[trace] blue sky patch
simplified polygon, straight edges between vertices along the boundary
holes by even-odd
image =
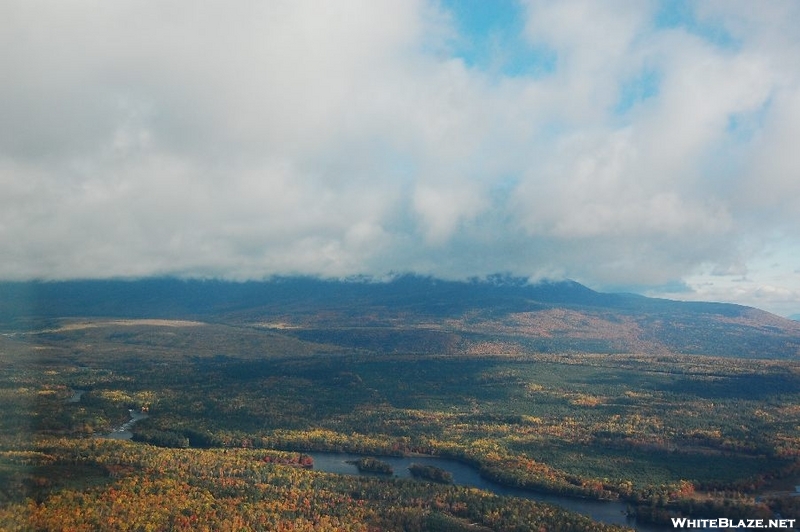
[[[540,45],[534,46],[526,40],[524,35],[525,11],[518,1],[510,0],[444,0],[443,5],[452,15],[458,35],[455,45],[454,55],[463,59],[467,66],[495,74],[515,77],[520,76],[540,77],[555,71],[557,64],[557,55],[554,50]]]
[[[661,80],[661,75],[657,70],[650,68],[645,68],[637,75],[621,84],[619,98],[614,109],[615,114],[623,114],[639,103],[656,96],[659,91]]]
[[[713,20],[701,20],[697,18],[694,8],[694,3],[688,0],[662,0],[655,21],[656,27],[661,29],[674,28],[680,28],[713,44],[723,49],[736,50],[740,47],[741,43],[729,33],[727,29],[720,23]]]
[[[765,118],[771,106],[772,100],[770,97],[761,106],[756,109],[733,114],[729,115],[726,130],[729,136],[734,140],[740,142],[749,142],[763,127]]]

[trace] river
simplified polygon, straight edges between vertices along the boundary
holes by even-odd
[[[138,421],[150,417],[146,414],[129,408],[131,419],[119,427],[115,429],[110,433],[102,435],[101,437],[110,439],[131,440],[133,435],[130,429]]]
[[[483,479],[474,467],[451,459],[426,456],[400,457],[381,457],[380,460],[388,463],[394,468],[394,478],[412,478],[408,468],[411,463],[434,466],[446,470],[452,474],[455,485],[474,487],[500,495],[521,497],[540,502],[549,503],[588,516],[597,521],[609,524],[614,524],[631,527],[640,532],[663,532],[664,529],[649,525],[637,524],[635,519],[626,515],[627,504],[617,501],[601,501],[553,495],[509,487]],[[347,463],[358,460],[362,455],[343,453],[317,452],[304,452],[313,458],[315,470],[339,474],[373,476],[386,476],[373,473],[361,473],[354,463]]]
[[[589,517],[599,522],[629,526],[640,532],[663,532],[663,529],[637,524],[635,519],[626,515],[627,504],[616,501],[600,501],[552,495],[509,487],[489,481],[480,476],[476,469],[466,464],[450,459],[427,456],[416,456],[412,457],[380,457],[382,461],[389,463],[394,469],[394,478],[412,478],[408,468],[413,463],[436,466],[453,474],[453,484],[474,487],[500,495],[521,497],[540,502],[550,503]],[[348,453],[304,452],[314,459],[313,470],[339,474],[385,476],[372,473],[360,472],[353,462],[364,456]],[[101,438],[124,440],[130,440],[132,436],[131,427],[138,421],[149,416],[134,410],[129,410],[131,419],[110,433],[102,434]]]
[[[540,502],[552,504],[589,517],[600,522],[631,527],[640,532],[663,532],[665,529],[649,525],[637,524],[635,518],[627,516],[627,504],[617,501],[601,501],[554,495],[525,490],[506,486],[484,479],[474,467],[452,459],[428,456],[416,456],[412,457],[379,457],[383,461],[389,463],[394,469],[394,478],[412,478],[408,468],[413,463],[435,466],[450,472],[456,485],[474,487],[499,495],[521,497]],[[314,469],[325,472],[350,475],[377,475],[374,473],[360,472],[353,462],[364,456],[355,454],[323,452],[305,452],[314,459]],[[132,438],[131,427],[138,421],[149,416],[144,413],[130,409],[130,420],[108,434],[103,434],[101,438],[128,440]],[[76,390],[68,402],[79,402],[85,390]]]
[[[86,390],[74,389],[76,390],[72,390],[73,394],[66,402],[71,403],[76,403],[80,402],[82,397],[86,392]]]
[[[100,435],[101,438],[127,440],[131,440],[133,435],[131,429],[134,423],[149,416],[146,414],[129,408],[130,419],[109,433]],[[83,396],[88,390],[74,389],[72,391],[72,396],[65,401],[68,403],[77,403],[81,402]]]

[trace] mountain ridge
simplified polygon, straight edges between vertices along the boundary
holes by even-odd
[[[451,281],[413,275],[402,275],[385,282],[370,279],[330,280],[308,277],[280,277],[265,281],[234,281],[163,278],[128,280],[37,281],[0,283],[0,321],[6,329],[18,328],[31,320],[85,317],[189,319],[264,326],[277,323],[292,325],[286,333],[303,339],[378,352],[425,351],[478,351],[482,345],[487,350],[531,351],[679,353],[758,358],[796,358],[800,352],[800,323],[758,309],[728,303],[675,301],[632,294],[598,292],[574,281],[544,281],[532,284],[521,278],[499,276],[463,281]]]

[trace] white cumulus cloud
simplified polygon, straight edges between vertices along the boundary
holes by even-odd
[[[0,123],[0,279],[182,275],[244,279],[296,273],[335,276],[410,271],[456,278],[506,271],[529,277],[567,276],[601,289],[632,288],[659,294],[662,286],[688,285],[694,296],[750,303],[790,314],[793,294],[799,293],[800,153],[793,144],[800,134],[800,9],[795,2],[698,1],[676,15],[667,1],[520,1],[518,35],[472,42],[469,30],[445,4],[431,0],[292,1],[199,3],[186,0],[97,2],[13,1],[0,5]],[[529,58],[539,69],[504,73],[504,62],[469,61],[477,46],[493,46],[486,57]],[[780,242],[780,267],[765,260]],[[744,271],[752,287],[735,289]]]

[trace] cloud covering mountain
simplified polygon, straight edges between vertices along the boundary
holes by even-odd
[[[800,151],[795,146],[800,133],[800,7],[796,2],[699,1],[507,2],[388,0],[229,2],[29,2],[12,0],[0,6],[0,66],[5,75],[0,90],[0,279],[173,275],[255,279],[277,274],[352,275],[410,271],[455,279],[501,271],[532,277],[572,278],[596,288],[738,302],[788,315],[797,312],[800,299]]]

